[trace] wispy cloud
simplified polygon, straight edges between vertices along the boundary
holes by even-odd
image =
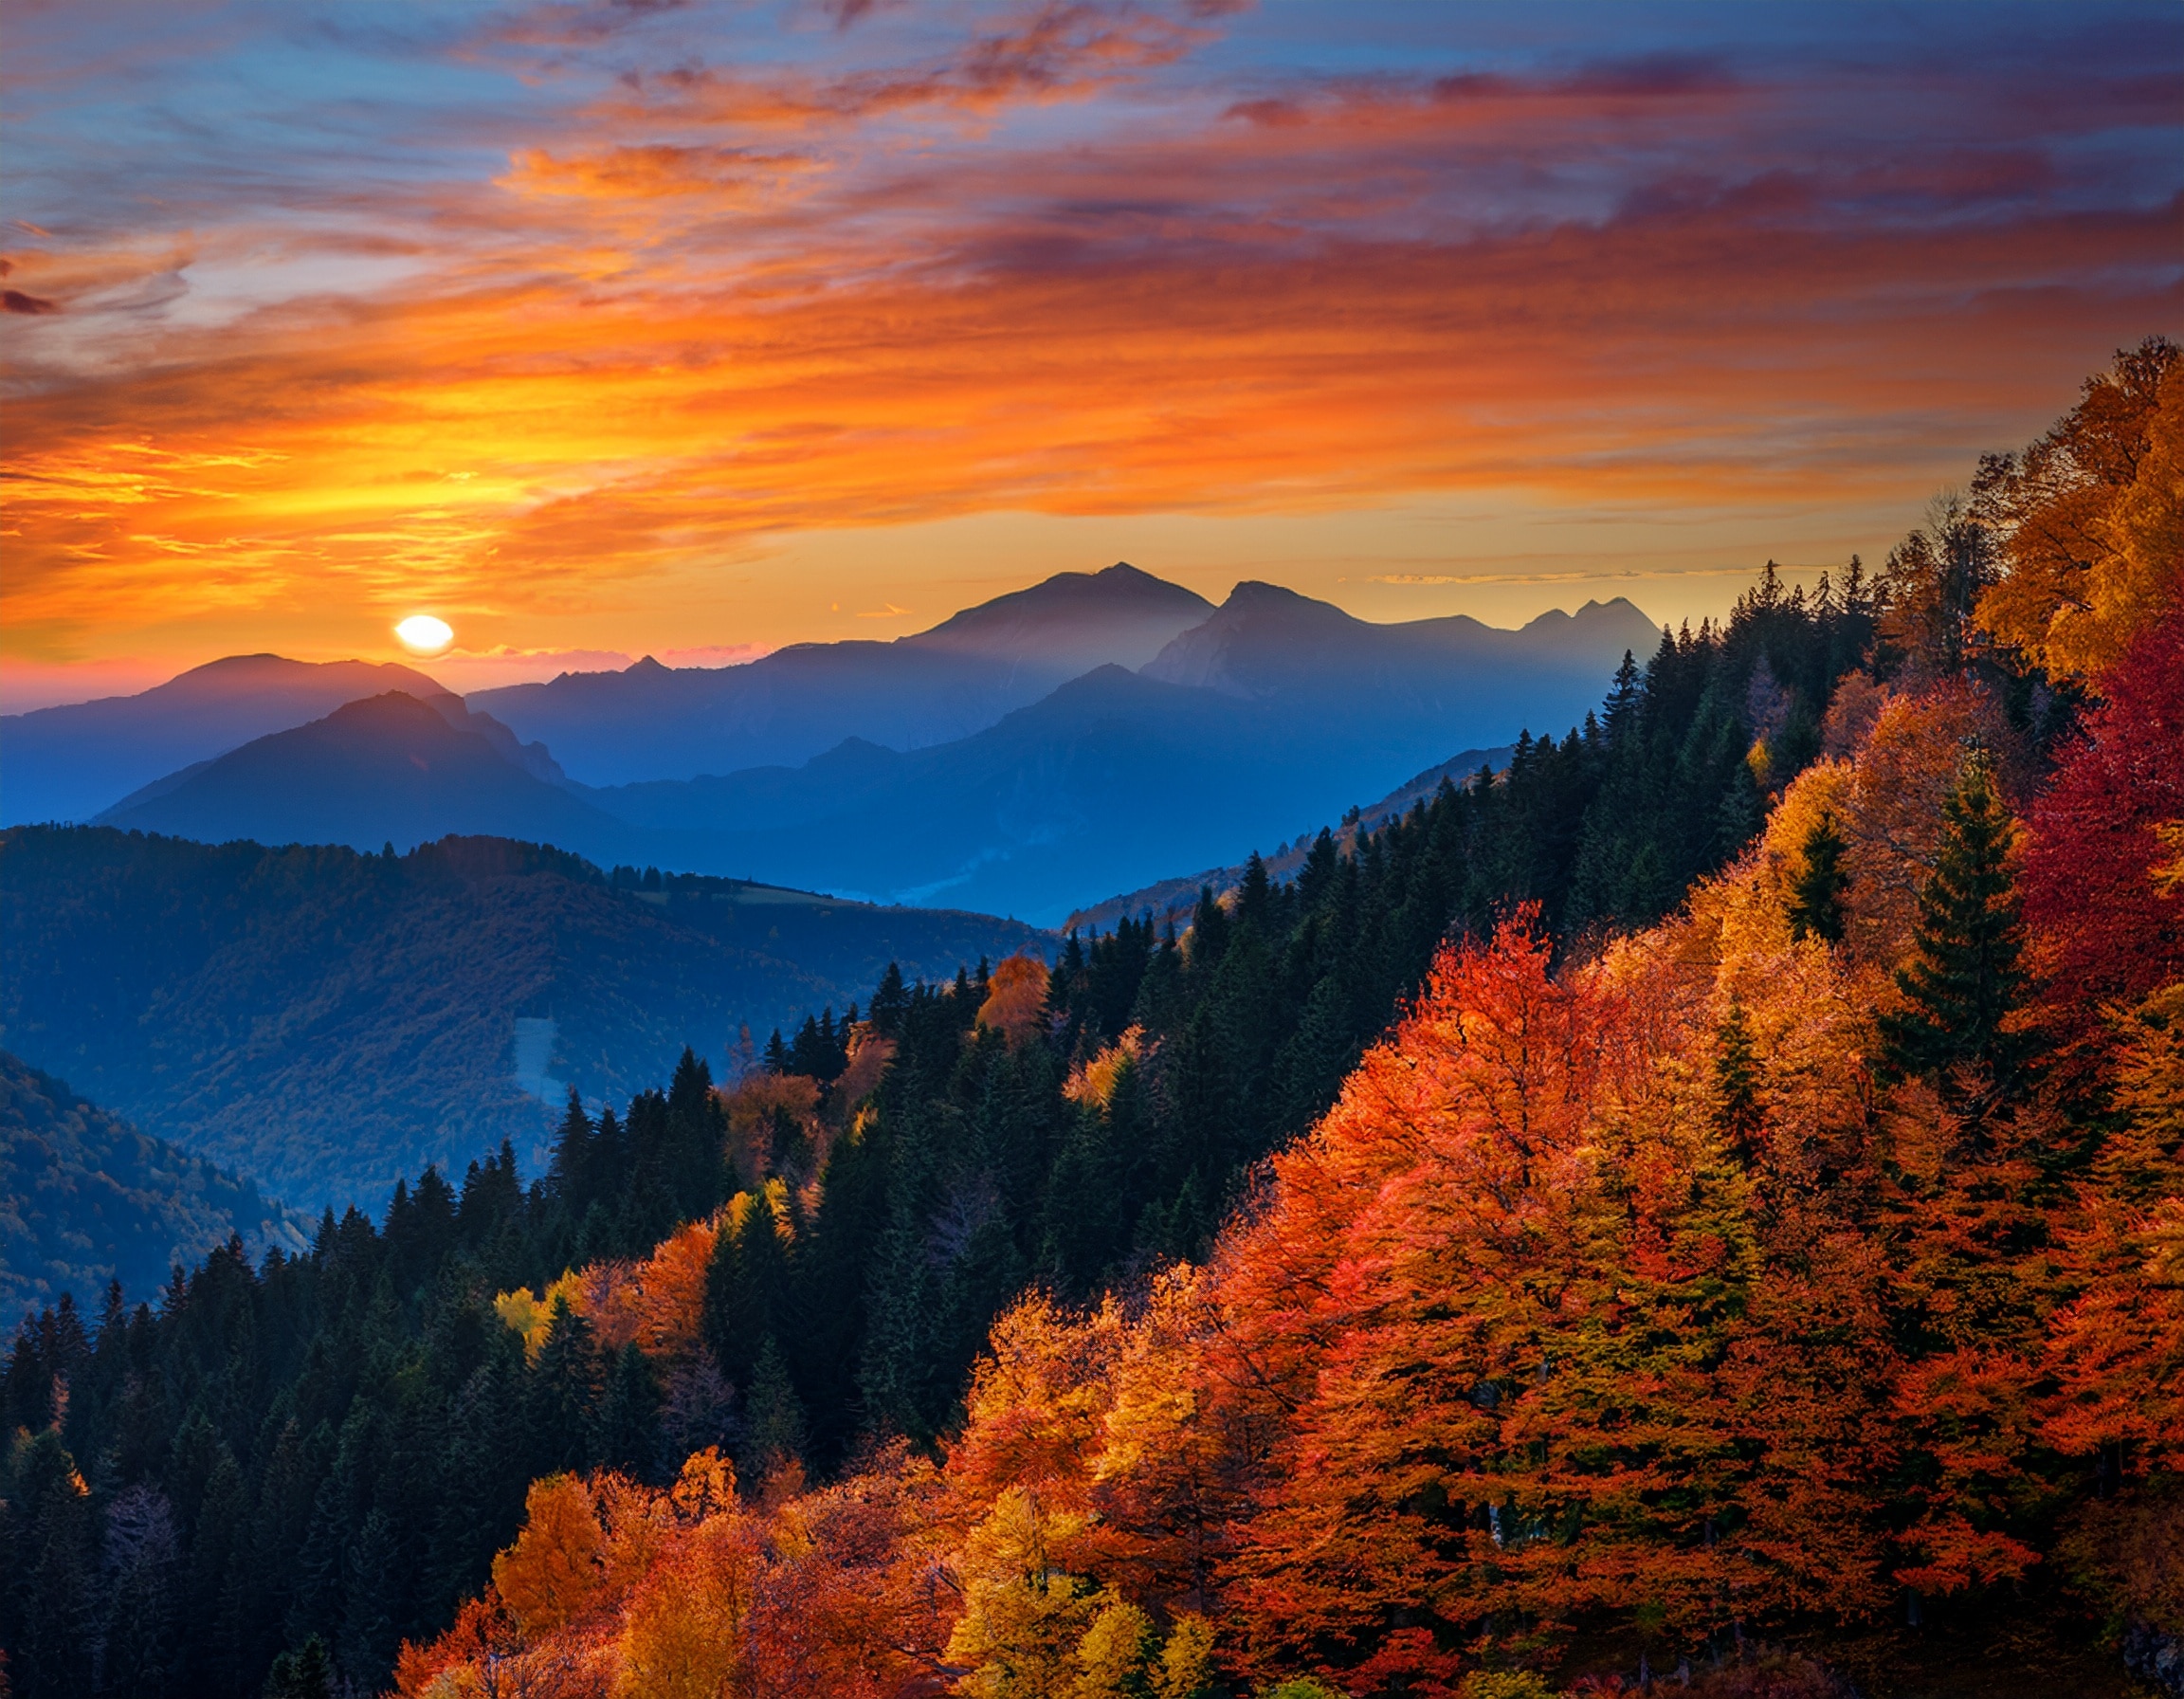
[[[1519,490],[1575,507],[1896,505],[2054,409],[2112,344],[2179,324],[2182,29],[2162,10],[2054,12],[1965,42],[1931,13],[1853,23],[1779,9],[1697,42],[1609,9],[1574,58],[1514,13],[1299,11],[1115,4],[711,11],[663,7],[532,6],[452,25],[430,13],[213,12],[202,50],[161,59],[100,45],[82,12],[37,13],[9,96],[53,121],[14,174],[8,247],[9,642],[82,646],[94,631],[323,600],[382,611],[427,599],[514,630],[682,572],[756,557],[769,536],[998,512],[1302,514],[1432,491]],[[246,123],[213,118],[242,86],[267,92]]]

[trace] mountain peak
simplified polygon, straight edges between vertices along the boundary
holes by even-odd
[[[1352,617],[1334,605],[1303,594],[1287,587],[1261,580],[1246,580],[1236,583],[1222,606],[1222,612],[1252,612],[1277,610],[1290,612],[1313,611],[1340,614],[1345,620]]]
[[[396,725],[415,724],[444,727],[448,724],[446,715],[424,700],[403,690],[390,690],[342,704],[326,717],[328,721],[345,723]]]
[[[1135,667],[1153,657],[1168,640],[1210,615],[1213,606],[1195,593],[1121,561],[1094,573],[1065,572],[957,612],[939,625],[897,642],[911,649],[979,655],[1013,666],[1046,669],[1056,682],[1106,662]]]

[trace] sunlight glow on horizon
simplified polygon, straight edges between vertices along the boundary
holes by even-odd
[[[2184,325],[2179,18],[2132,4],[2015,13],[2011,30],[1970,29],[1959,12],[1646,12],[1617,7],[1237,10],[1172,4],[855,9],[826,28],[793,5],[754,13],[734,52],[699,11],[520,3],[483,13],[374,8],[373,29],[274,27],[248,7],[162,25],[120,48],[74,8],[16,18],[7,86],[21,130],[0,192],[10,420],[0,657],[46,668],[160,657],[174,670],[222,652],[365,653],[418,601],[461,618],[469,653],[732,649],[908,633],[1000,591],[1123,558],[1210,595],[1264,576],[1377,620],[1465,612],[1500,625],[1626,592],[1657,619],[1720,610],[1762,560],[1875,560],[1941,487],[2044,428],[2114,348]]]

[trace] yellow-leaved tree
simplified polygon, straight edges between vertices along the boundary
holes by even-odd
[[[1999,540],[2002,574],[1980,596],[1976,621],[1992,634],[2054,674],[2092,680],[2120,659],[2134,635],[2175,603],[2184,575],[2184,355],[2164,338],[2119,354],[2110,370],[2089,380],[2079,405],[2022,453],[1989,460],[1975,489],[1975,508]]]

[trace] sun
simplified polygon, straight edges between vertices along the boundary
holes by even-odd
[[[421,654],[436,653],[451,643],[454,634],[450,626],[442,619],[429,614],[418,613],[405,618],[394,627],[395,633],[404,645],[413,652]]]

